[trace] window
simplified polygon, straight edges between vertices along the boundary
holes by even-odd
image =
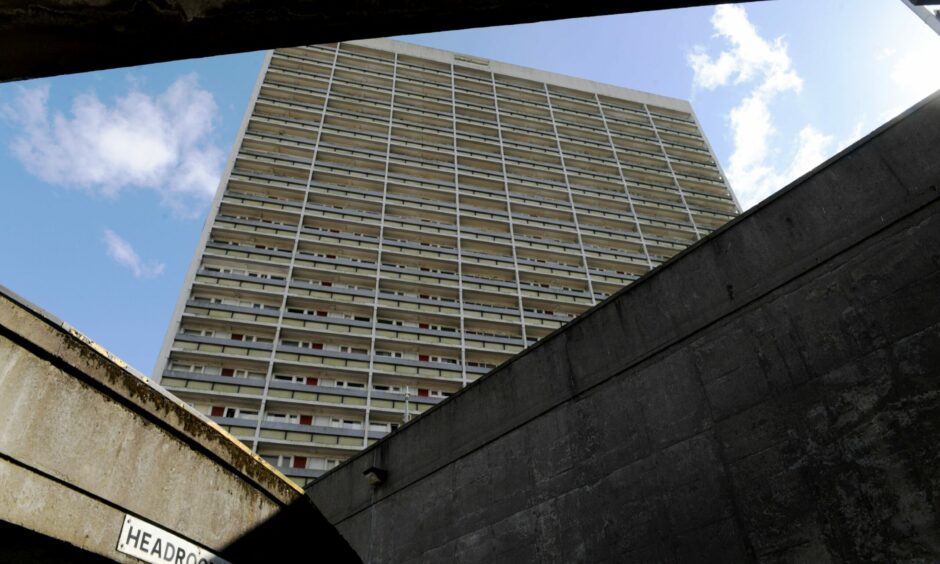
[[[239,408],[235,408],[227,407],[224,411],[223,416],[229,418],[237,418],[246,419],[257,420],[258,416],[258,411],[254,410],[247,410]]]
[[[265,344],[269,344],[273,342],[273,339],[267,337],[263,337],[255,335],[246,335],[233,333],[230,339],[234,340],[246,342],[253,342]]]
[[[207,329],[203,329],[183,328],[180,332],[181,334],[186,335],[213,337],[215,331]]]
[[[177,362],[173,362],[170,366],[170,370],[178,371],[194,373],[198,374],[211,371],[209,370],[204,365],[189,364]]]
[[[353,430],[358,430],[362,429],[362,421],[352,420],[348,419],[332,418],[330,421],[330,426],[336,428],[341,428]]]
[[[265,415],[265,421],[271,422],[288,423],[299,423],[299,414],[292,414],[273,412],[267,412]]]
[[[240,369],[235,369],[232,375],[237,378],[257,379],[264,380],[265,378],[265,373]]]
[[[439,363],[454,364],[458,364],[459,360],[455,358],[450,357],[434,356],[426,356],[426,361]],[[427,355],[419,355],[419,361],[421,356],[425,356]]]
[[[273,379],[280,382],[299,383],[299,384],[316,385],[318,384],[318,378],[314,377],[306,377],[297,375],[273,374]]]
[[[244,269],[240,269],[229,267],[217,267],[204,265],[203,270],[210,272],[214,272],[222,274],[228,274],[246,276],[256,278],[276,280],[281,281],[285,280],[285,277],[273,274],[262,272],[249,271]]]
[[[338,380],[334,382],[336,387],[341,387],[359,389],[364,389],[366,384],[355,382]],[[323,381],[323,384],[327,386],[326,381]]]
[[[333,459],[314,456],[299,456],[268,454],[261,456],[265,461],[274,466],[282,468],[305,469],[328,470],[336,466],[341,462],[337,459]]]

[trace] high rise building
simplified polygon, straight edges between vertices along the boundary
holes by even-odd
[[[267,59],[166,336],[154,376],[163,385],[210,416],[290,476],[303,484],[427,409],[731,219],[739,210],[687,102],[565,76],[387,40],[373,40],[275,50]]]

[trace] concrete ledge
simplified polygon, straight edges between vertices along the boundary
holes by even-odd
[[[286,511],[297,516],[297,524],[320,536],[325,550],[355,558],[344,541],[303,496],[300,489],[223,430],[65,324],[0,287],[0,413],[5,414],[0,423],[0,519],[117,561],[137,561],[116,549],[126,515],[144,520],[207,550],[228,556],[227,547],[237,542],[248,551],[256,538],[271,536],[264,525]]]
[[[607,561],[746,560],[860,560],[940,557],[936,494],[940,465],[935,440],[940,402],[936,373],[940,316],[940,226],[938,198],[940,183],[940,97],[936,94],[591,311],[310,486],[307,493],[363,557],[375,562],[509,560]],[[370,465],[388,470],[387,482],[373,491],[361,474]]]

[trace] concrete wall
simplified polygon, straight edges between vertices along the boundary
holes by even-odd
[[[22,529],[33,531],[50,542],[0,543],[0,561],[21,561],[24,552],[36,557],[54,549],[56,539],[90,553],[125,562],[138,561],[116,550],[126,515],[146,521],[204,548],[238,562],[242,554],[255,552],[259,543],[276,555],[315,541],[329,561],[357,561],[347,545],[304,497],[301,490],[215,425],[61,322],[5,291],[0,291],[0,522],[4,531]],[[269,523],[282,521],[283,514],[291,515],[292,524],[273,534]],[[239,551],[228,550],[229,545],[239,545]]]
[[[308,494],[366,562],[790,562],[940,560],[940,377],[940,98],[936,95],[569,325],[310,486]],[[387,482],[372,489],[361,473],[372,465],[388,470]]]

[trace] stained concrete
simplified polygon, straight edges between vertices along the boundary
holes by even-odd
[[[0,287],[0,525],[0,531],[30,530],[15,543],[0,542],[0,561],[24,561],[68,556],[94,562],[94,554],[124,563],[138,561],[116,550],[126,514],[145,521],[235,562],[244,561],[244,555],[264,551],[273,558],[292,554],[314,540],[326,561],[356,562],[356,555],[302,493],[300,489],[223,430],[65,324]]]
[[[940,374],[940,96],[936,94],[591,311],[309,486],[308,494],[366,562],[743,562],[940,561]],[[372,465],[387,470],[387,482],[371,488],[362,473]]]
[[[438,31],[713,4],[714,0],[598,0],[574,2],[559,0],[462,0],[443,2],[431,0],[347,0],[339,3],[308,0],[267,1],[259,0],[152,0],[145,2],[129,0],[40,0],[27,2],[0,0],[0,82],[6,81],[264,49]]]

